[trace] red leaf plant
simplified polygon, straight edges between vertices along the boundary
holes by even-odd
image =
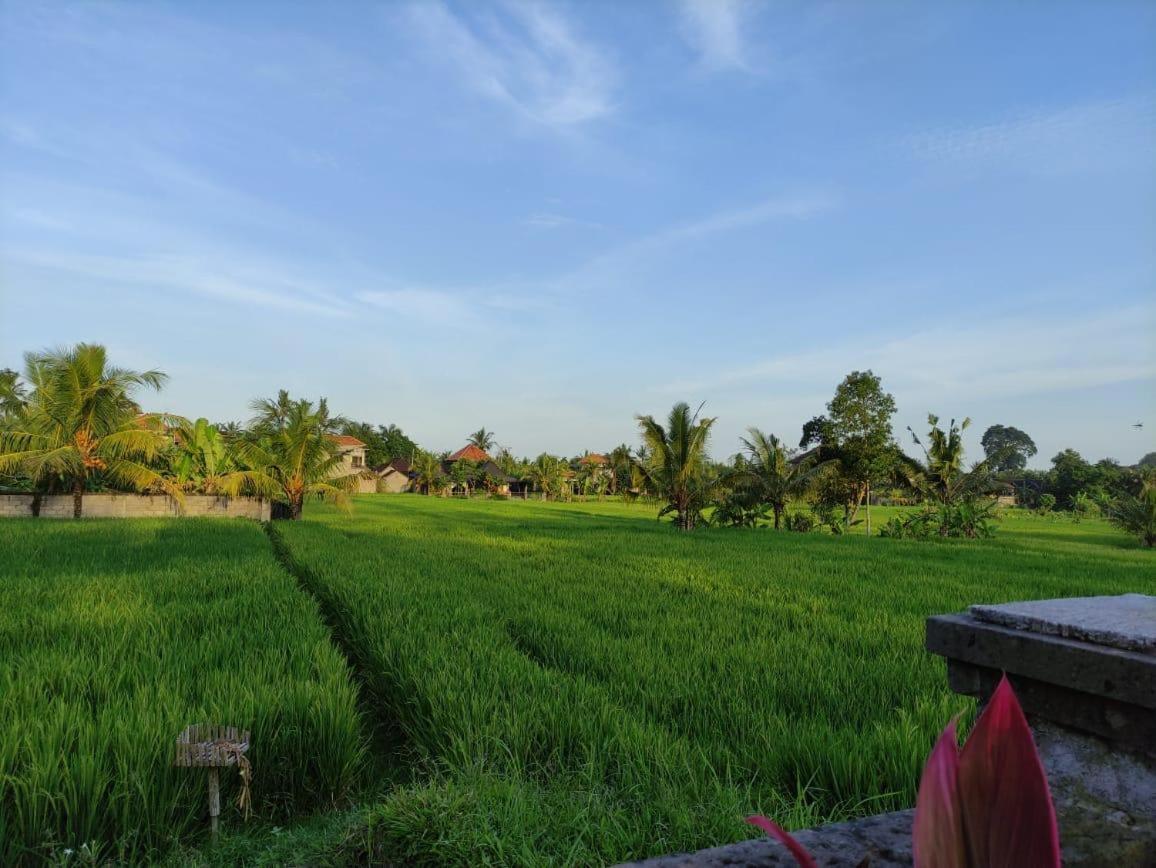
[[[915,868],[1059,868],[1060,848],[1054,809],[1047,781],[1024,715],[1005,674],[988,703],[961,751],[958,747],[954,720],[945,728],[926,762],[918,791],[913,836]],[[754,816],[747,819],[786,846],[801,868],[818,868],[814,859],[791,835],[766,817]]]

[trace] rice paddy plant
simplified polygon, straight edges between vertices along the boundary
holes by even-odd
[[[724,529],[677,535],[644,507],[615,504],[494,503],[413,497],[363,498],[352,519],[318,510],[303,523],[277,528],[296,568],[353,649],[380,702],[379,714],[399,723],[424,777],[395,792],[372,813],[370,829],[382,858],[455,864],[591,864],[701,847],[751,836],[741,817],[761,811],[800,825],[912,804],[922,762],[945,721],[969,704],[948,691],[941,662],[922,651],[923,621],[930,614],[960,610],[975,602],[1156,589],[1156,568],[1146,552],[1092,523],[1056,529],[1029,522],[1010,523],[996,540],[927,543]]]
[[[281,817],[343,801],[363,766],[365,747],[347,664],[333,646],[312,602],[274,560],[260,527],[249,522],[186,520],[65,522],[5,519],[0,530],[0,718],[0,864],[34,863],[86,847],[99,858],[144,862],[207,821],[205,772],[172,767],[175,737],[185,725],[198,722],[235,724],[252,731],[253,805],[259,817]],[[222,773],[223,822],[241,824],[233,804],[237,791],[237,774]]]

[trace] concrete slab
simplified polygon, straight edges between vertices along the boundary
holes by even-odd
[[[1156,597],[1137,593],[1123,595],[1041,600],[992,605],[972,605],[969,610],[975,618],[990,623],[1025,631],[1065,637],[1130,651],[1156,654]]]

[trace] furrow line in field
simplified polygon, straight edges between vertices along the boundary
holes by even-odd
[[[271,521],[264,524],[276,560],[294,580],[301,591],[316,601],[333,645],[345,659],[352,674],[358,697],[358,709],[369,733],[372,758],[371,779],[389,784],[400,784],[412,779],[416,773],[416,766],[412,759],[414,752],[398,722],[383,715],[382,710],[391,707],[390,699],[382,694],[383,688],[372,667],[348,635],[348,626],[339,613],[338,607],[311,569],[296,559],[288,544]]]

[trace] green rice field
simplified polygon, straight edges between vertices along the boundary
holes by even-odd
[[[931,614],[961,610],[972,602],[1155,589],[1156,561],[1104,524],[1009,517],[996,540],[935,543],[719,529],[683,535],[654,520],[654,509],[643,504],[459,501],[416,497],[362,499],[353,517],[317,510],[309,521],[276,526],[295,568],[353,647],[382,716],[397,721],[422,772],[416,784],[395,792],[371,814],[373,835],[387,858],[455,863],[592,864],[695,848],[751,836],[741,817],[758,810],[796,825],[910,805],[924,757],[948,718],[969,704],[947,690],[943,664],[922,651],[923,620]]]
[[[205,772],[172,767],[176,734],[188,723],[235,723],[252,731],[253,807],[260,816],[279,817],[327,808],[346,800],[365,760],[365,743],[347,663],[331,642],[314,603],[275,562],[259,524],[216,520],[65,521],[10,519],[0,523],[0,743],[0,864],[37,863],[48,858],[68,862],[69,850],[102,860],[149,861],[174,840],[202,826],[207,812]],[[238,775],[222,774],[222,801],[231,809]]]
[[[358,498],[353,515],[311,504],[302,522],[278,522],[266,533],[256,523],[224,521],[0,521],[0,588],[9,602],[0,618],[0,727],[18,735],[0,744],[0,860],[6,864],[94,841],[109,856],[141,861],[173,841],[203,841],[203,782],[170,765],[172,739],[183,724],[203,719],[252,728],[257,824],[334,810],[332,861],[408,864],[595,865],[738,840],[754,834],[741,818],[759,811],[796,826],[910,805],[925,754],[947,720],[970,704],[947,690],[942,662],[921,650],[924,618],[976,602],[1156,590],[1156,559],[1104,523],[1008,513],[994,540],[936,542],[720,529],[678,535],[647,504],[510,502],[373,495]],[[190,862],[295,861],[282,854],[247,857],[244,838],[192,854]],[[231,808],[226,827],[243,825]]]

